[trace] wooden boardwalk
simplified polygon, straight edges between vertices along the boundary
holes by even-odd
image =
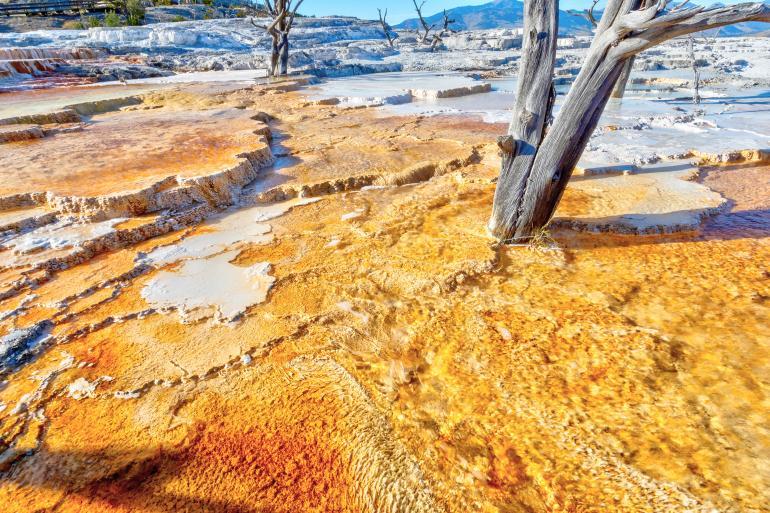
[[[50,15],[61,14],[67,12],[77,12],[81,10],[92,10],[97,4],[97,0],[46,0],[48,1],[30,2],[24,2],[0,3],[0,16],[22,15]]]

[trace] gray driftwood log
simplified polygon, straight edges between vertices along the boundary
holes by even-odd
[[[596,126],[615,85],[627,61],[639,52],[673,38],[700,31],[746,21],[770,21],[770,6],[760,3],[748,3],[710,9],[700,7],[667,9],[667,2],[663,0],[646,7],[633,9],[639,0],[609,0],[597,27],[596,34],[580,71],[555,119],[551,124],[550,115],[554,98],[552,81],[556,46],[558,0],[525,0],[524,38],[516,102],[507,136],[499,137],[498,144],[502,152],[502,161],[489,228],[496,237],[504,241],[531,238],[550,221],[575,166]]]

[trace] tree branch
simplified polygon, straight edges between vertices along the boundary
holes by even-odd
[[[255,23],[253,18],[250,18],[250,21],[253,26],[259,29],[263,30],[268,31],[268,27],[264,25],[259,25],[256,23]]]
[[[286,27],[286,32],[288,33],[292,26],[298,9],[302,4],[304,0],[299,0],[292,11]],[[289,4],[287,6],[287,10],[291,8],[291,0],[289,0]]]
[[[420,35],[418,30],[418,35],[421,43],[425,43],[431,30],[436,26],[434,25],[428,26],[428,25],[422,14],[422,8],[425,4],[425,0],[418,6],[417,0],[412,0],[420,22],[424,30],[424,34]]]
[[[593,0],[591,7],[585,11],[569,10],[565,11],[570,15],[583,18],[590,22],[593,27],[596,28],[598,24],[594,14],[594,10],[599,1],[600,0]]]
[[[770,22],[770,6],[763,3],[745,3],[731,6],[711,9],[704,9],[699,7],[677,11],[672,11],[642,22],[632,27],[630,35],[616,46],[615,52],[624,58],[630,56],[673,38],[694,33],[737,23],[752,21]]]

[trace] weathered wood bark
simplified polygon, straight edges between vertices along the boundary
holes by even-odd
[[[292,5],[295,0],[274,0],[274,4],[269,0],[265,0],[265,5],[266,9],[273,19],[272,23],[268,26],[258,25],[251,18],[251,23],[256,27],[265,30],[271,37],[271,50],[270,65],[268,71],[269,76],[287,75],[288,71],[289,47],[289,33],[291,29],[298,9],[304,0],[297,0],[296,4]]]
[[[543,139],[544,132],[554,97],[553,77],[558,27],[558,0],[525,0],[522,57],[520,63],[516,100],[507,135],[497,139],[502,153],[502,163],[494,198],[493,215],[488,228],[501,239],[507,239],[514,235],[516,223],[522,214],[523,202],[533,164]]]
[[[666,2],[662,1],[645,9],[631,10],[634,0],[610,0],[598,25],[596,35],[580,71],[552,125],[546,128],[546,112],[550,111],[551,100],[547,98],[553,70],[555,46],[557,0],[525,0],[525,36],[517,99],[508,136],[499,139],[503,157],[489,228],[500,240],[528,239],[550,221],[573,170],[598,122],[616,82],[629,58],[646,49],[678,36],[745,21],[770,21],[770,6],[761,3],[737,5],[706,10],[700,6],[692,9],[666,11]],[[553,38],[554,44],[544,44]]]
[[[634,63],[635,57],[633,56],[628,59],[624,65],[622,70],[613,90],[611,97],[617,99],[622,99],[624,96],[628,81],[630,77]]]
[[[271,34],[272,40],[271,47],[271,51],[270,66],[268,72],[268,76],[277,76],[278,65],[279,55],[279,39],[277,34],[275,35]]]

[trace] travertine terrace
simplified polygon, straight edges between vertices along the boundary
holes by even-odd
[[[766,512],[770,503],[770,438],[767,427],[770,351],[770,168],[764,148],[655,147],[644,162],[601,161],[619,132],[670,134],[662,116],[630,126],[622,111],[611,113],[564,198],[548,236],[531,245],[500,245],[485,232],[500,161],[494,139],[506,126],[462,110],[462,99],[449,98],[439,114],[426,105],[332,96],[329,87],[300,76],[278,81],[110,86],[72,89],[70,102],[61,89],[15,93],[19,105],[33,97],[36,111],[8,113],[0,131],[0,260],[0,510],[11,512],[305,511],[310,512]],[[680,120],[692,131],[706,135],[727,117],[711,121],[710,113]],[[442,98],[437,90],[412,96]]]

